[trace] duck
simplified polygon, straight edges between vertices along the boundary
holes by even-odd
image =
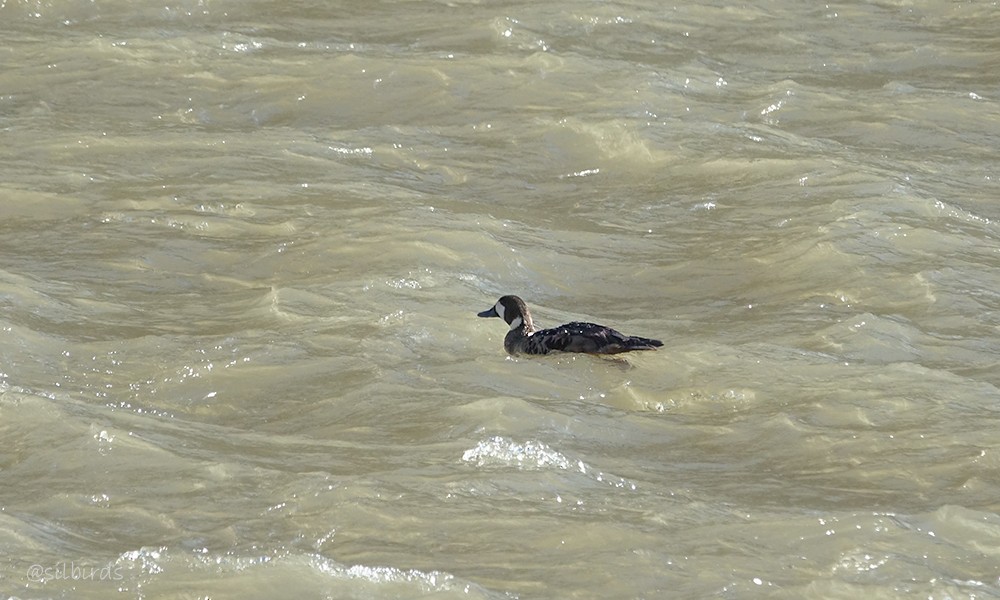
[[[522,299],[514,295],[504,295],[490,308],[477,314],[482,318],[498,317],[504,320],[510,328],[504,339],[504,348],[509,355],[524,354],[544,355],[553,352],[570,352],[596,354],[615,354],[632,351],[655,350],[663,345],[663,341],[642,337],[625,335],[609,327],[589,322],[572,322],[552,328],[539,330],[535,328],[530,312]]]

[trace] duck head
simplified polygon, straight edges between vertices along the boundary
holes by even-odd
[[[508,295],[500,298],[492,308],[478,313],[478,316],[486,318],[493,317],[498,317],[504,320],[509,326],[511,330],[514,330],[526,326],[529,332],[533,329],[533,326],[530,314],[525,304],[518,296]]]

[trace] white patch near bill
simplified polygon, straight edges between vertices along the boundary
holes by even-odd
[[[514,319],[510,324],[510,329],[512,330],[520,328],[523,323],[523,319],[519,316],[514,318]]]
[[[495,307],[495,310],[500,318],[506,320],[505,317],[505,310],[503,304],[500,302],[498,302]]]

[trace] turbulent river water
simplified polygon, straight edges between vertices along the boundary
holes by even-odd
[[[1000,598],[1000,12],[995,2],[717,2],[261,1],[0,0],[0,598]],[[506,293],[524,297],[541,327],[582,319],[665,341],[664,348],[607,359],[586,355],[506,356],[503,321],[475,317]]]

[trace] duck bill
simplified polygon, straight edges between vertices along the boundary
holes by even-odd
[[[489,318],[490,317],[500,317],[496,311],[496,307],[494,306],[487,310],[477,313],[479,317]]]

